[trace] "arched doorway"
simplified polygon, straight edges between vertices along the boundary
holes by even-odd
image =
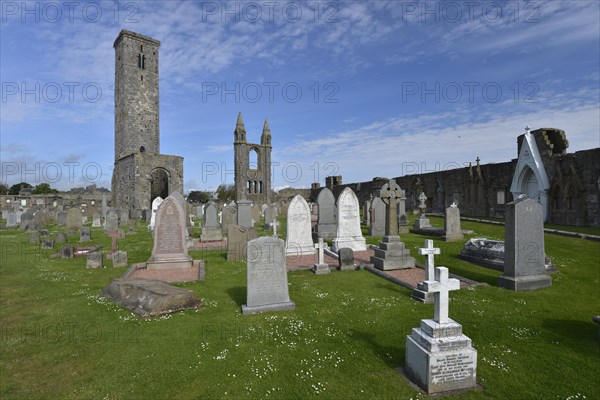
[[[169,174],[166,170],[161,168],[157,168],[151,172],[151,188],[150,192],[151,194],[150,205],[154,199],[159,196],[164,199],[169,196]]]
[[[539,201],[539,187],[537,179],[534,173],[530,168],[526,168],[524,172],[522,184],[522,193],[526,194],[528,197]]]

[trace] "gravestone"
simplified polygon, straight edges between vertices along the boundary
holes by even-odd
[[[41,248],[46,250],[55,248],[54,247],[54,241],[50,238],[44,238],[42,241]]]
[[[406,195],[404,190],[400,190],[400,198],[398,204],[398,220],[399,234],[404,234],[409,233],[408,223],[408,218],[406,212]]]
[[[464,240],[464,236],[461,228],[460,215],[460,211],[456,204],[452,203],[445,211],[445,240],[448,242],[455,242]]]
[[[104,230],[107,232],[113,232],[118,230],[118,220],[119,222],[117,210],[111,209],[107,212],[104,226]]]
[[[114,267],[119,267],[128,266],[128,252],[124,251],[117,250],[112,252],[112,257],[111,255],[113,266]]]
[[[277,214],[276,207],[272,205],[269,205],[265,208],[264,213],[264,229],[267,230],[271,230],[271,224],[275,219],[276,221]]]
[[[106,193],[102,195],[101,210],[102,218],[105,219],[108,212],[108,209]]]
[[[339,263],[338,270],[344,271],[347,270],[355,270],[354,259],[354,251],[350,248],[342,248],[338,250],[338,261]]]
[[[30,233],[29,238],[30,243],[39,244],[40,240],[40,236],[39,232],[35,231],[35,232]]]
[[[373,198],[372,194],[370,194],[369,199],[365,201],[363,208],[363,224],[367,226],[368,227],[370,227],[371,221],[370,215],[371,203]]]
[[[126,210],[122,210],[119,214],[119,226],[128,226],[129,216],[129,212]]]
[[[59,211],[57,214],[57,224],[61,226],[65,226],[66,225],[67,217],[67,212],[65,211]]]
[[[205,216],[204,224],[202,228],[201,237],[201,242],[219,241],[223,240],[221,228],[218,223],[217,218],[217,209],[214,203],[212,202],[207,205],[205,212]]]
[[[227,243],[227,260],[238,261],[247,259],[247,244],[249,240],[254,240],[257,236],[256,229],[243,227],[238,225],[228,226]]]
[[[7,213],[7,219],[6,217],[7,222],[6,223],[6,227],[9,228],[17,227],[17,225],[16,212],[12,211]]]
[[[88,217],[85,215],[83,215],[82,218],[82,225],[86,225],[88,222]]]
[[[161,203],[157,213],[154,237],[154,243],[151,257],[147,264],[147,269],[150,270],[184,268],[192,268],[192,260],[188,253],[186,235],[186,217],[181,194],[174,192]]]
[[[421,320],[421,327],[412,329],[412,334],[406,337],[405,369],[408,376],[418,385],[429,394],[441,393],[456,390],[468,389],[476,386],[477,352],[471,345],[471,339],[462,334],[462,326],[448,317],[449,291],[460,289],[460,282],[456,279],[448,279],[448,269],[444,267],[435,267],[435,280],[424,281],[424,289],[428,292],[434,294],[434,318]]]
[[[385,228],[385,234],[382,241],[378,247],[374,249],[374,256],[371,256],[371,262],[378,270],[388,270],[414,268],[415,264],[414,258],[410,256],[410,252],[401,241],[398,231],[397,205],[402,196],[402,191],[395,181],[391,179],[387,183],[383,185],[379,191],[379,197],[385,205],[386,209]]]
[[[95,213],[93,216],[92,221],[92,227],[101,227],[101,218],[99,213]]]
[[[237,225],[239,225],[248,228],[253,227],[252,206],[252,202],[248,200],[237,200]]]
[[[44,210],[39,210],[34,213],[34,222],[38,230],[39,229],[44,229],[46,226],[46,214]]]
[[[55,238],[56,243],[66,243],[67,241],[67,234],[64,232],[57,232]]]
[[[252,205],[251,210],[252,220],[255,222],[259,222],[261,218],[261,207],[256,204],[257,205]]]
[[[425,242],[425,248],[419,248],[419,254],[427,256],[427,262],[425,263],[424,274],[424,281],[417,283],[417,287],[413,290],[412,297],[414,299],[425,303],[429,303],[433,302],[434,298],[433,294],[428,292],[424,288],[424,282],[434,280],[434,270],[435,266],[434,261],[434,256],[440,254],[440,248],[433,248],[433,240],[426,239]]]
[[[80,242],[86,242],[91,241],[91,231],[89,227],[82,227],[80,231]]]
[[[86,268],[89,269],[93,269],[102,268],[103,266],[103,256],[101,252],[99,251],[94,251],[86,254]]]
[[[79,230],[83,226],[82,221],[82,213],[80,208],[76,207],[71,207],[67,212],[66,225],[67,229],[72,230]]]
[[[325,246],[323,238],[318,238],[318,244],[315,245],[318,251],[318,262],[314,264],[313,268],[310,270],[314,273],[318,275],[322,274],[326,274],[330,273],[329,265],[324,262],[324,252]]]
[[[383,201],[378,197],[376,197],[372,200],[369,212],[370,217],[369,236],[384,236],[385,232],[385,225],[386,221],[385,217],[386,213],[386,207]]]
[[[289,297],[285,252],[285,244],[282,239],[271,237],[261,237],[248,242],[247,259],[247,303],[241,307],[243,314],[282,310],[292,310],[296,307]]]
[[[316,229],[317,237],[327,240],[334,239],[336,235],[337,226],[336,222],[335,199],[333,194],[329,188],[323,188],[318,193],[316,201],[318,209],[318,216]]]
[[[19,201],[15,201],[12,203],[13,211],[15,213],[19,211],[21,211],[21,205]]]
[[[60,253],[60,258],[73,258],[74,256],[74,247],[70,245],[68,245],[62,247]]]
[[[224,207],[222,211],[221,222],[221,227],[224,233],[229,226],[238,225],[238,210],[235,204],[231,204],[233,205],[228,205]]]
[[[204,209],[203,205],[200,205],[195,207],[195,212],[196,218],[201,219],[204,215]]]
[[[21,218],[20,225],[21,229],[23,229],[27,230],[34,225],[34,210],[32,209],[28,209],[22,213]]]
[[[418,231],[424,228],[431,228],[430,220],[425,217],[425,213],[427,196],[422,191],[418,197],[419,203],[419,216],[415,220],[415,222],[412,228]]]
[[[312,242],[311,225],[310,217],[311,213],[306,201],[301,195],[296,195],[289,204],[287,214],[286,255],[295,255],[300,256],[304,255],[315,254],[314,242]]]
[[[152,201],[151,210],[150,222],[148,226],[148,231],[153,231],[155,227],[156,218],[156,214],[158,209],[160,205],[163,201],[162,197],[158,196]]]
[[[523,195],[514,201],[506,204],[505,231],[504,275],[499,278],[499,287],[516,291],[534,290],[551,286],[552,282],[551,276],[545,274],[545,264],[543,214],[543,208],[541,204]]]
[[[340,194],[338,198],[337,209],[337,228],[336,237],[333,241],[333,251],[336,252],[341,248],[350,248],[356,251],[366,251],[366,242],[362,234],[360,226],[360,222],[359,205],[358,200],[354,192],[350,188],[346,187]]]

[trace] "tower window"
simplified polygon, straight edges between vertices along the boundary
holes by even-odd
[[[138,55],[138,68],[145,69],[145,55],[139,54]]]
[[[142,146],[140,148],[140,153],[144,153],[145,152],[145,148],[146,147]]]
[[[143,81],[143,75],[141,75],[141,81]]]
[[[143,52],[143,45],[140,45],[140,52]]]

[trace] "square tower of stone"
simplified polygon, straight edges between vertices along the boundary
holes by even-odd
[[[113,207],[129,211],[132,215],[144,209],[151,209],[152,200],[158,196],[165,198],[175,191],[183,193],[183,158],[178,156],[164,155],[160,154],[159,103],[159,65],[158,52],[160,44],[158,40],[127,30],[122,30],[114,42],[115,58],[115,160],[112,182]]]

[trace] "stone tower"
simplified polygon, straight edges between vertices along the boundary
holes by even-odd
[[[260,144],[252,144],[247,142],[246,137],[246,132],[241,112],[237,116],[236,127],[234,131],[234,157],[236,200],[249,200],[254,202],[254,204],[270,204],[271,200],[271,149],[272,151],[270,126],[265,118]]]
[[[131,214],[151,207],[152,200],[160,195],[164,199],[173,192],[183,193],[183,157],[160,154],[158,54],[160,42],[152,38],[123,29],[114,42],[115,58],[115,160],[112,182],[113,206],[122,210],[129,210]]]

